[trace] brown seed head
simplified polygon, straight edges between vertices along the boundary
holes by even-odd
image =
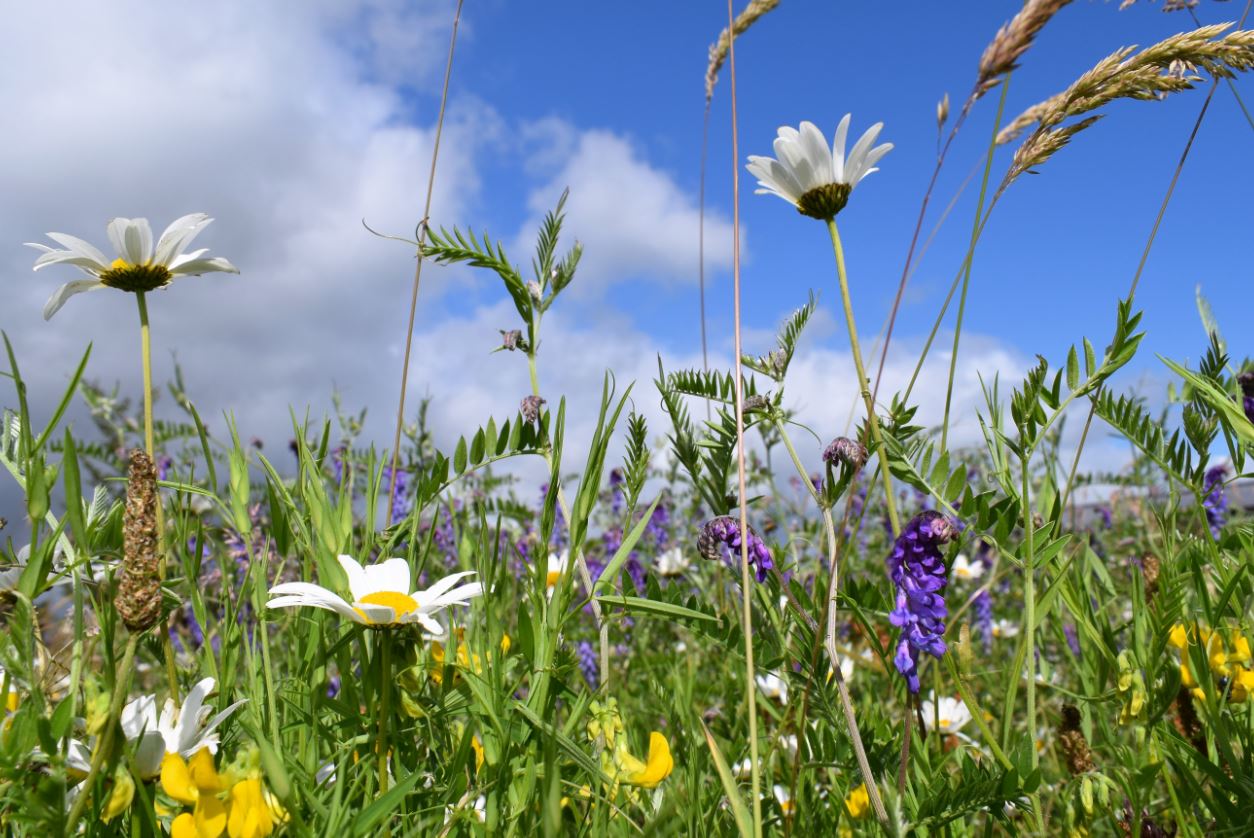
[[[161,614],[160,567],[158,549],[157,514],[158,493],[156,472],[150,457],[138,448],[131,451],[124,522],[124,550],[122,574],[114,600],[115,608],[126,626],[133,632],[144,631],[156,623]]]
[[[1095,765],[1090,748],[1080,728],[1081,717],[1077,708],[1071,705],[1064,705],[1061,723],[1059,729],[1058,740],[1070,773],[1076,776],[1095,770]]]

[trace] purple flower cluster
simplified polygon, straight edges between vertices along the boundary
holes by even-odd
[[[992,622],[992,600],[988,589],[981,589],[975,596],[972,603],[972,609],[976,625],[982,641],[985,654],[990,654],[992,650],[993,633]]]
[[[702,528],[697,543],[699,554],[710,560],[716,560],[720,558],[738,563],[742,545],[740,526],[737,520],[729,516],[719,516],[705,523]],[[747,550],[750,563],[754,568],[757,581],[762,583],[767,577],[768,573],[774,566],[769,548],[750,527],[748,531]]]
[[[409,511],[411,502],[408,496],[408,473],[403,469],[397,469],[395,479],[395,489],[391,496],[391,518],[394,522],[399,521],[406,517]],[[382,476],[382,485],[391,486],[392,475],[390,467],[385,467]]]
[[[889,575],[897,590],[895,607],[890,614],[890,623],[903,629],[894,659],[894,664],[907,681],[910,692],[917,694],[920,688],[917,667],[918,653],[925,652],[939,659],[948,649],[943,638],[945,628],[944,621],[948,612],[943,593],[947,580],[947,570],[940,547],[957,536],[959,530],[947,517],[933,510],[925,510],[914,517],[898,537],[886,562]]]
[[[1203,490],[1205,494],[1203,505],[1208,523],[1213,537],[1218,538],[1225,523],[1228,503],[1224,486],[1224,482],[1228,469],[1227,464],[1220,464],[1207,470],[1204,476]]]
[[[598,655],[594,646],[590,641],[582,640],[576,644],[576,658],[581,672],[591,688],[596,690],[599,680],[599,670]]]

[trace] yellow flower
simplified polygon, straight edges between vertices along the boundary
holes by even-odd
[[[464,629],[459,627],[455,630],[458,643],[455,659],[455,666],[480,674],[483,670],[482,661],[480,655],[470,653],[468,646],[464,641]],[[442,684],[446,655],[444,645],[438,641],[431,642],[429,670],[431,679],[437,684]],[[502,654],[507,654],[511,644],[510,637],[506,634],[502,638],[500,645]],[[487,658],[491,660],[490,653]]]
[[[623,773],[623,780],[628,784],[649,789],[655,788],[673,771],[673,761],[667,740],[660,732],[655,731],[650,734],[649,749],[647,763],[642,762],[624,750],[619,756],[620,769]]]
[[[163,759],[160,776],[162,788],[172,798],[181,803],[194,806],[194,812],[178,814],[171,825],[171,838],[220,838],[227,825],[227,813],[223,802],[216,797],[223,789],[223,783],[214,765],[212,756],[207,748],[201,748],[188,763],[178,753],[167,753]]]
[[[1231,702],[1244,702],[1254,695],[1254,671],[1237,665],[1232,678],[1229,697]]]
[[[102,821],[107,823],[129,808],[133,799],[135,787],[129,771],[120,768],[115,772],[113,785],[101,816]]]
[[[480,770],[485,760],[484,748],[478,736],[474,735],[471,740],[471,746],[475,756],[475,767],[476,773]]]
[[[1251,646],[1250,642],[1239,630],[1234,628],[1231,633],[1230,637],[1230,641],[1232,649],[1228,656],[1229,661],[1247,666],[1254,662],[1254,655],[1252,655]]]
[[[870,808],[869,795],[865,784],[864,783],[851,791],[845,802],[845,807],[850,816],[855,819],[860,819],[866,816]]]
[[[274,814],[268,803],[259,777],[240,781],[233,785],[229,794],[227,828],[230,838],[265,838],[273,832]]]
[[[1169,645],[1182,650],[1186,648],[1188,644],[1188,640],[1186,627],[1182,624],[1176,623],[1171,629],[1168,636]]]

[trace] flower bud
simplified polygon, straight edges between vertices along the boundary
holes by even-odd
[[[541,406],[546,403],[546,400],[536,395],[528,395],[521,400],[520,407],[520,413],[525,421],[534,423],[538,421],[540,414]]]

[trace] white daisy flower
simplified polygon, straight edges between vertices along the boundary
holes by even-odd
[[[751,778],[752,772],[752,762],[748,757],[736,763],[731,769],[735,778],[742,780],[747,780]]]
[[[128,743],[127,748],[134,752],[136,767],[142,779],[150,779],[160,774],[163,760],[167,753],[177,753],[187,760],[204,747],[215,754],[218,744],[217,727],[247,700],[239,700],[211,718],[213,708],[204,705],[205,698],[216,688],[214,678],[205,678],[194,686],[178,709],[168,698],[159,717],[156,708],[156,698],[151,695],[142,696],[127,704],[121,712],[119,723]],[[91,746],[75,740],[70,740],[66,761],[71,769],[85,774],[89,773],[92,754]]]
[[[563,574],[567,571],[569,564],[569,551],[565,549],[559,554],[550,553],[547,562],[547,568],[546,587],[551,590],[555,587]]]
[[[875,165],[894,145],[888,143],[873,147],[884,123],[877,123],[865,132],[846,156],[845,147],[851,115],[845,114],[836,129],[833,145],[830,149],[821,131],[811,122],[802,122],[798,130],[788,126],[780,127],[774,145],[777,158],[749,156],[747,168],[759,181],[758,194],[774,194],[795,206],[802,214],[821,220],[830,220],[844,207],[852,190],[864,177],[877,170]]]
[[[1020,630],[1019,623],[1005,619],[999,619],[992,623],[991,629],[993,637],[1000,638],[1011,638],[1017,636]]]
[[[682,575],[688,571],[691,563],[679,547],[674,547],[658,555],[655,565],[656,574],[663,577],[674,577]]]
[[[978,579],[983,575],[986,569],[983,562],[979,560],[973,562],[964,554],[958,554],[951,566],[951,575],[953,579],[967,581]]]
[[[926,724],[936,724],[935,732],[944,735],[958,734],[961,729],[973,719],[969,710],[961,700],[943,695],[938,700],[933,692],[927,700],[922,703],[922,715]]]
[[[468,800],[469,792],[455,805],[446,805],[444,823],[448,824],[463,811],[480,823],[486,823],[486,797],[481,795],[472,802]]]
[[[185,248],[212,220],[207,214],[193,213],[177,219],[168,226],[154,247],[152,232],[147,219],[114,218],[107,226],[108,237],[119,257],[111,260],[93,245],[79,238],[62,233],[47,233],[48,237],[66,249],[55,249],[34,242],[27,245],[43,251],[34,264],[35,271],[52,264],[67,264],[78,268],[91,278],[67,282],[51,296],[44,308],[44,319],[50,319],[72,295],[108,287],[130,292],[147,292],[169,285],[174,279],[211,272],[239,273],[238,269],[222,257],[206,257],[207,248],[184,253]]]
[[[787,704],[788,698],[788,687],[787,682],[776,674],[770,672],[757,675],[755,679],[758,687],[767,698],[776,700],[781,704]]]
[[[788,788],[779,784],[773,785],[773,793],[782,813],[786,817],[790,817],[794,811],[794,804]]]
[[[308,606],[332,611],[359,624],[375,628],[393,627],[417,623],[428,633],[439,636],[445,631],[432,615],[452,605],[468,605],[470,599],[483,593],[482,585],[477,581],[457,586],[458,580],[475,575],[473,571],[459,572],[446,577],[425,590],[411,590],[409,565],[404,559],[393,558],[365,568],[350,556],[342,555],[337,558],[346,575],[352,599],[351,603],[331,591],[316,584],[301,582],[282,583],[270,589],[269,594],[276,597],[268,602],[268,608]]]

